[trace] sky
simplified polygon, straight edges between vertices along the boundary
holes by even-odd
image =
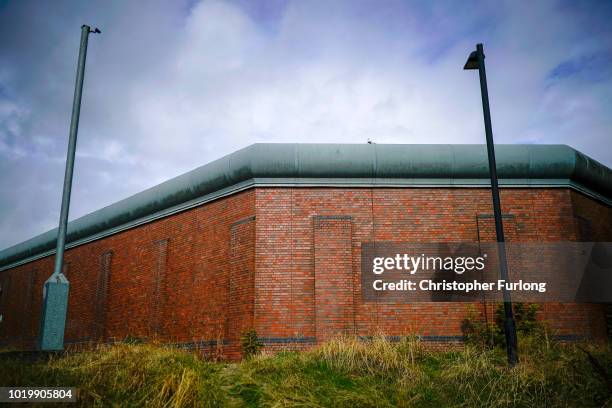
[[[261,142],[388,143],[485,143],[478,73],[461,68],[478,41],[484,44],[495,143],[567,144],[612,168],[612,17],[612,1],[386,1],[195,0],[161,1],[0,1],[0,248],[5,248],[56,227],[58,222],[81,24],[100,28],[102,35],[90,35],[70,212],[72,220],[251,144]]]

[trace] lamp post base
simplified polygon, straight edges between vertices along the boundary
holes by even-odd
[[[64,346],[64,334],[68,300],[69,286],[69,282],[63,274],[54,274],[45,282],[43,292],[43,312],[42,316],[39,346],[41,350],[48,351],[56,351],[63,350]]]

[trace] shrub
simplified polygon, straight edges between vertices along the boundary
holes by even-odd
[[[253,329],[251,329],[245,332],[244,332],[241,338],[241,346],[243,357],[247,359],[259,353],[263,345],[258,339],[257,332]]]
[[[473,308],[461,325],[465,340],[468,344],[477,345],[486,348],[490,348],[500,346],[505,346],[504,325],[504,304],[498,304],[494,313],[494,318],[492,322],[484,322]],[[537,319],[538,306],[536,304],[514,303],[513,310],[517,333],[520,337],[530,337],[547,336],[546,323]]]

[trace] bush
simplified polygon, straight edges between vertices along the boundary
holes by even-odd
[[[242,353],[244,358],[248,359],[258,354],[263,346],[263,345],[258,338],[257,333],[253,328],[243,333],[241,340],[241,345]]]
[[[473,309],[464,320],[462,324],[462,329],[465,341],[469,344],[476,345],[486,348],[499,347],[505,347],[504,323],[505,317],[503,304],[498,304],[495,309],[493,322],[484,322]],[[535,304],[517,303],[513,303],[513,310],[517,333],[521,337],[536,337],[540,336],[547,337],[546,322],[537,319],[538,306]]]

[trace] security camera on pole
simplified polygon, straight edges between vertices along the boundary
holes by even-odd
[[[67,159],[64,179],[62,200],[56,250],[54,272],[45,283],[43,289],[43,306],[39,344],[41,350],[53,351],[62,350],[64,345],[64,333],[68,301],[69,283],[62,271],[71,191],[78,128],[85,66],[89,33],[100,33],[99,29],[92,30],[89,26],[83,25],[81,29],[81,37],[76,80],[70,129]]]

